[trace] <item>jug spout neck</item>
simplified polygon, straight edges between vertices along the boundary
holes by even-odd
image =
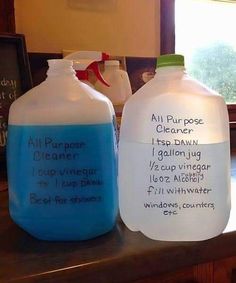
[[[155,78],[161,78],[163,79],[164,77],[171,78],[179,78],[185,75],[186,75],[186,71],[184,66],[167,66],[169,67],[157,68],[156,71]]]

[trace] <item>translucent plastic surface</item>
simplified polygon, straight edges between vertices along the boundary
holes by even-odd
[[[121,127],[119,150],[119,188],[120,214],[127,227],[134,231],[141,231],[150,238],[159,240],[188,241],[202,240],[214,237],[222,232],[228,221],[230,210],[230,161],[228,117],[226,106],[222,97],[212,92],[195,81],[191,80],[184,72],[182,67],[166,67],[159,70],[154,78],[128,100],[124,109]]]
[[[9,185],[9,205],[11,217],[18,225],[37,238],[45,240],[85,240],[105,233],[111,230],[115,224],[117,212],[117,148],[114,127],[114,109],[109,99],[81,82],[75,77],[73,69],[67,65],[67,60],[61,60],[59,65],[50,66],[47,80],[21,97],[13,103],[10,109],[7,154]]]
[[[107,232],[114,226],[117,212],[116,163],[112,124],[81,125],[72,125],[54,126],[50,125],[24,126],[9,126],[9,140],[8,145],[10,213],[16,223],[37,238],[48,240],[82,240],[92,238]]]
[[[95,87],[110,99],[114,105],[124,104],[127,100],[132,94],[131,86],[130,83],[128,75],[126,71],[119,69],[119,65],[108,65],[110,66],[105,66],[105,71],[103,72],[103,76],[105,80],[109,83],[110,87],[108,87],[102,84],[98,81],[97,82],[95,86]],[[117,62],[119,61],[115,61],[113,62]]]

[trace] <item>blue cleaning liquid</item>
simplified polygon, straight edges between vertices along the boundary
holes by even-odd
[[[117,212],[117,151],[113,123],[106,124],[82,125],[67,125],[53,126],[49,125],[31,126],[23,126],[9,125],[8,130],[7,160],[8,164],[9,194],[9,208],[12,219],[21,227],[29,233],[37,238],[45,240],[83,240],[95,237],[111,230],[115,224]]]

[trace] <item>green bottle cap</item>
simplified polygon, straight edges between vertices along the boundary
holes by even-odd
[[[160,56],[157,60],[157,68],[161,67],[174,66],[184,66],[184,56],[177,54],[167,54],[169,55],[164,55]]]

